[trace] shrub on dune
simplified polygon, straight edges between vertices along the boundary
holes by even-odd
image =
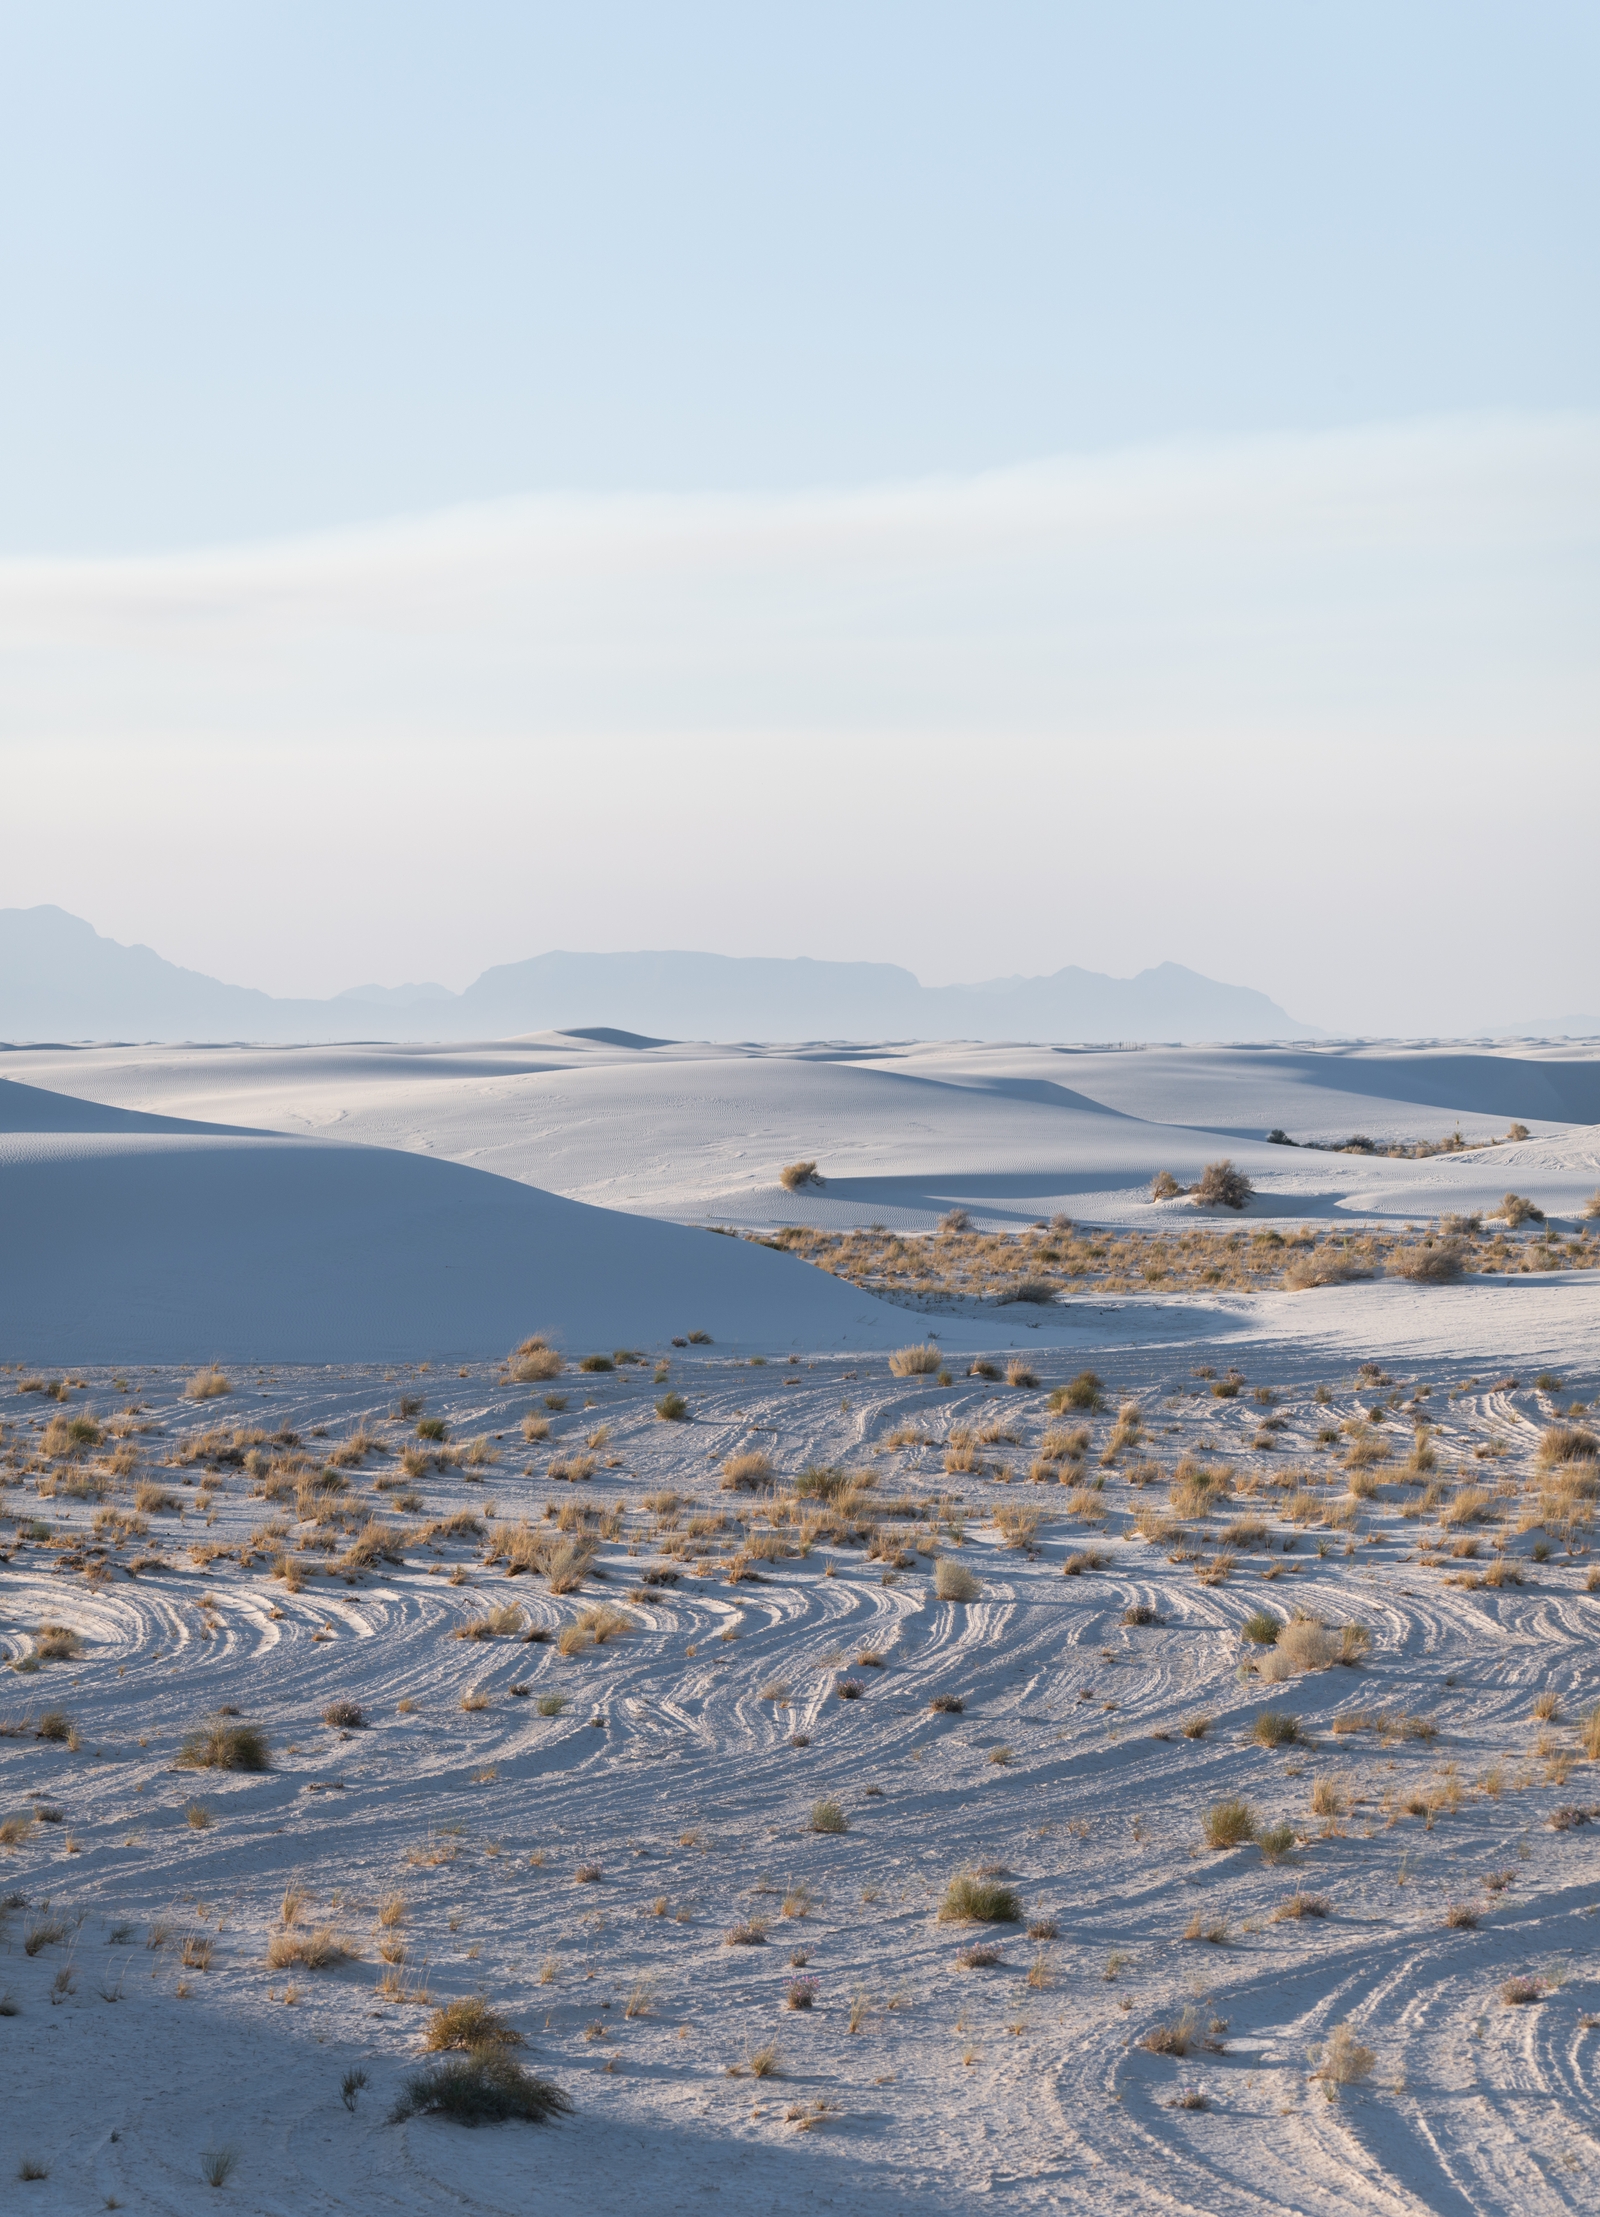
[[[524,1384],[546,1381],[559,1375],[564,1367],[562,1358],[538,1336],[522,1343],[508,1360],[507,1373],[510,1382]]]
[[[1236,1168],[1227,1157],[1206,1166],[1201,1178],[1189,1191],[1196,1206],[1209,1208],[1224,1207],[1241,1212],[1252,1197],[1253,1185],[1247,1176]]]
[[[969,1603],[980,1598],[983,1590],[980,1580],[964,1566],[942,1555],[935,1565],[935,1594],[938,1599],[950,1602]]]
[[[1509,1191],[1504,1197],[1498,1213],[1502,1221],[1512,1230],[1518,1229],[1523,1223],[1531,1221],[1541,1223],[1545,1221],[1545,1214],[1531,1199]]]
[[[186,1736],[176,1759],[179,1767],[203,1768],[262,1773],[271,1767],[266,1736],[255,1726],[214,1719]]]
[[[974,1923],[1019,1922],[1022,1917],[1022,1901],[1017,1889],[999,1876],[969,1870],[957,1873],[949,1881],[938,1911],[938,1921]]]
[[[481,1996],[469,1996],[450,2003],[436,2010],[430,2020],[424,2039],[425,2049],[436,2052],[473,2049],[489,2046],[511,2047],[524,2044],[522,2035]]]
[[[415,2115],[435,2115],[467,2125],[515,2120],[541,2123],[572,2112],[572,2101],[556,2084],[529,2073],[500,2046],[490,2045],[449,2056],[445,2061],[407,2075],[389,2119],[400,2123]]]
[[[1255,1838],[1258,1827],[1255,1815],[1247,1801],[1232,1796],[1211,1806],[1205,1813],[1203,1827],[1207,1845],[1214,1850],[1224,1850],[1246,1844]]]
[[[1464,1271],[1464,1254],[1460,1246],[1450,1241],[1434,1242],[1426,1241],[1397,1247],[1390,1255],[1387,1266],[1390,1275],[1417,1283],[1432,1284],[1452,1283],[1460,1279]]]
[[[1323,1244],[1295,1255],[1286,1267],[1283,1282],[1288,1290],[1307,1290],[1319,1287],[1346,1284],[1367,1274],[1358,1262],[1339,1246]]]
[[[815,1160],[801,1160],[785,1165],[779,1173],[779,1181],[784,1190],[794,1192],[810,1188],[819,1189],[826,1185]]]
[[[216,1365],[211,1365],[192,1376],[184,1387],[184,1397],[196,1401],[203,1401],[229,1394],[232,1390],[231,1382]]]
[[[722,1466],[722,1490],[760,1490],[772,1484],[776,1474],[769,1458],[763,1451],[757,1450],[726,1458]]]
[[[889,1357],[889,1367],[892,1374],[899,1377],[934,1374],[940,1369],[943,1359],[938,1347],[930,1342],[896,1349]]]

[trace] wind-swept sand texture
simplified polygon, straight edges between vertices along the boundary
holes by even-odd
[[[256,2212],[583,2211],[626,2185],[658,2209],[967,2211],[982,2196],[1040,2212],[1554,2212],[1587,2209],[1598,2165],[1600,1907],[1591,1823],[1600,1777],[1578,1731],[1597,1694],[1587,1525],[1525,1527],[1540,1437],[1600,1382],[1591,1351],[1556,1391],[1479,1376],[1444,1348],[1363,1375],[1328,1346],[1232,1341],[1102,1353],[1103,1409],[1052,1418],[1046,1398],[1076,1359],[1040,1343],[1037,1389],[892,1376],[880,1356],[749,1367],[712,1348],[672,1356],[689,1420],[662,1424],[649,1365],[514,1388],[497,1370],[234,1368],[230,1394],[197,1408],[172,1370],[72,1371],[63,1411],[116,1422],[103,1446],[50,1461],[42,1381],[5,1378],[8,1537],[0,1644],[26,1664],[51,1622],[80,1635],[82,1657],[0,1680],[3,1923],[0,2172],[17,2207],[213,2211],[205,2154],[235,2148],[228,2206]],[[545,2128],[384,2122],[429,2023],[432,2004],[480,1993],[527,2039],[520,2057],[571,2095],[573,2117]],[[724,1458],[761,1448],[786,1489],[812,1463],[875,1474],[831,1535],[718,1482]],[[1256,1611],[1366,1628],[1360,1659],[1264,1684],[1245,1622]],[[551,1508],[596,1542],[580,1591],[506,1573],[503,1537]],[[273,1768],[259,1775],[174,1769],[183,1733],[233,1709],[268,1733]],[[1027,1920],[978,1929],[937,1920],[946,1881],[963,1866],[1004,1866]],[[267,1963],[288,1886],[305,1890],[292,1933],[330,1927],[355,1953],[324,1970]],[[1139,1514],[1176,1508],[1182,1458],[1227,1475],[1211,1506],[1146,1539]],[[1215,1852],[1203,1842],[1206,1810],[1237,1795],[1282,1839]],[[568,1655],[521,1632],[557,1633],[606,1604],[628,1629]],[[1315,2073],[1339,2024],[1371,2055],[1368,2075],[1337,2090]],[[408,1476],[419,1413],[413,1395],[468,1458]],[[1575,1288],[1495,1288],[1508,1346],[1535,1306]],[[1052,1428],[1091,1433],[1047,1484],[1025,1481]],[[172,1496],[118,1539],[95,1510],[128,1510],[141,1478]],[[344,1491],[294,1490],[358,1429],[378,1444],[336,1458]],[[394,1557],[332,1568],[374,1512]],[[934,1598],[936,1554],[977,1575],[972,1604]],[[1322,1296],[1381,1349],[1369,1288]],[[947,1443],[989,1430],[977,1471],[946,1473]],[[1293,1718],[1299,1738],[1273,1749],[1253,1736],[1263,1710]],[[819,1987],[809,2012],[784,2007],[798,1953]],[[451,1635],[507,1604],[515,1628],[472,1641]],[[1141,2044],[1189,2012],[1187,2056]],[[1446,1513],[1479,1480],[1489,1511],[1453,1524]],[[1418,1422],[1429,1425],[1432,1472],[1408,1472]],[[360,1704],[361,1729],[323,1724],[333,1700]],[[812,1831],[813,1806],[833,1799],[848,1830]],[[1125,1399],[1141,1431],[1105,1460]],[[1358,1495],[1346,1449],[1378,1439]],[[1525,1583],[1483,1585],[1502,1550]],[[988,1968],[958,1962],[974,1939],[998,1944]],[[776,2075],[752,2078],[748,2059],[773,2042]],[[13,2186],[24,2157],[50,2176]],[[753,1918],[765,1943],[727,1944]]]

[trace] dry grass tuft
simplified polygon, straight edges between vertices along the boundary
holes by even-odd
[[[1330,2098],[1334,2098],[1339,2087],[1362,2082],[1369,2077],[1376,2062],[1375,2052],[1359,2042],[1348,2023],[1335,2026],[1321,2052],[1321,2063],[1312,2075],[1323,2081]]]
[[[269,1969],[279,1969],[299,1964],[311,1971],[329,1967],[357,1958],[358,1952],[355,1946],[338,1935],[330,1925],[306,1930],[297,1927],[281,1930],[271,1935],[268,1942],[266,1961]]]
[[[447,2004],[433,2012],[424,2037],[424,2047],[430,2051],[472,2050],[488,2046],[510,2047],[524,2045],[523,2036],[481,1996],[470,1996]]]
[[[892,1352],[889,1358],[889,1367],[892,1374],[899,1377],[936,1374],[942,1366],[944,1359],[938,1347],[930,1342],[900,1348]]]
[[[231,1723],[217,1718],[185,1736],[176,1760],[179,1767],[263,1773],[271,1768],[269,1749],[265,1735],[256,1726]]]
[[[1015,1888],[998,1877],[970,1870],[957,1873],[949,1881],[937,1914],[939,1922],[993,1923],[1022,1921],[1021,1896]]]
[[[807,1189],[821,1189],[826,1184],[815,1160],[800,1160],[783,1166],[779,1174],[779,1182],[785,1191],[795,1192]]]
[[[722,1464],[722,1489],[730,1491],[746,1490],[759,1491],[774,1484],[777,1475],[769,1458],[764,1451],[756,1450],[728,1457]]]
[[[193,1375],[184,1387],[184,1397],[194,1401],[201,1402],[227,1395],[233,1390],[229,1379],[214,1364]]]
[[[1215,1850],[1224,1850],[1247,1844],[1256,1838],[1259,1823],[1249,1804],[1241,1798],[1233,1797],[1214,1804],[1204,1814],[1203,1827],[1207,1845]]]
[[[940,1556],[935,1565],[934,1587],[936,1598],[947,1602],[968,1603],[981,1599],[983,1587],[977,1576],[963,1565],[946,1556]]]

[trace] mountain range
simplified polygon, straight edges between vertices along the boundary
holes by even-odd
[[[1071,966],[1046,977],[1014,977],[970,985],[928,987],[897,965],[658,951],[630,953],[550,952],[487,970],[461,994],[437,984],[355,987],[327,1000],[287,1000],[178,967],[144,946],[123,946],[56,906],[0,910],[0,1039],[11,1043],[84,1040],[295,1041],[504,1038],[542,1031],[604,1028],[662,1038],[737,1040],[948,1038],[1090,1041],[1280,1041],[1324,1037],[1253,989],[1219,983],[1172,962],[1123,980]]]

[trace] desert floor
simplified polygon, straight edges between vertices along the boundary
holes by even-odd
[[[1600,1873],[1592,1711],[1600,1696],[1585,1406],[1600,1387],[1593,1277],[1560,1273],[1443,1288],[1371,1285],[1047,1314],[898,1318],[905,1338],[941,1331],[949,1378],[893,1375],[882,1347],[825,1355],[790,1345],[651,1345],[618,1369],[512,1384],[503,1361],[227,1367],[228,1394],[186,1400],[187,1366],[12,1368],[4,1375],[3,1679],[0,2167],[9,2206],[42,2211],[578,2211],[627,2191],[663,2212],[861,2207],[1231,2211],[1537,2211],[1592,2208],[1600,2185]],[[520,2058],[571,2096],[572,2115],[542,2126],[386,2121],[438,2005],[480,1992],[527,2040]],[[233,1711],[268,1736],[268,1771],[177,1768],[184,1735]],[[984,1927],[939,1920],[950,1877],[988,1865],[1009,1874],[1022,1916]],[[1353,1659],[1306,1668],[1242,1628],[1255,1612],[1320,1621]],[[1246,1800],[1259,1841],[1209,1848],[1207,1811]],[[269,1960],[325,1928],[347,1952],[320,1968]],[[1091,1366],[1102,1406],[1051,1412],[1050,1394]],[[936,1559],[975,1573],[977,1599],[936,1599]],[[730,1490],[723,1465],[761,1452],[772,1483]],[[77,1635],[77,1658],[33,1664],[50,1624]],[[580,1543],[573,1591],[544,1575],[563,1541]],[[1325,2074],[1340,2040],[1370,2052],[1345,2084]],[[661,1362],[688,1415],[658,1418]],[[217,2150],[237,2154],[220,2196],[203,2175]],[[1263,1711],[1295,1724],[1275,1747],[1254,1736]],[[987,1323],[997,1376],[969,1373]],[[334,1701],[359,1705],[359,1729],[322,1721]],[[813,2007],[785,2006],[800,1974],[818,1981]],[[1036,1384],[1005,1382],[1017,1346]],[[811,1829],[831,1800],[847,1830]]]

